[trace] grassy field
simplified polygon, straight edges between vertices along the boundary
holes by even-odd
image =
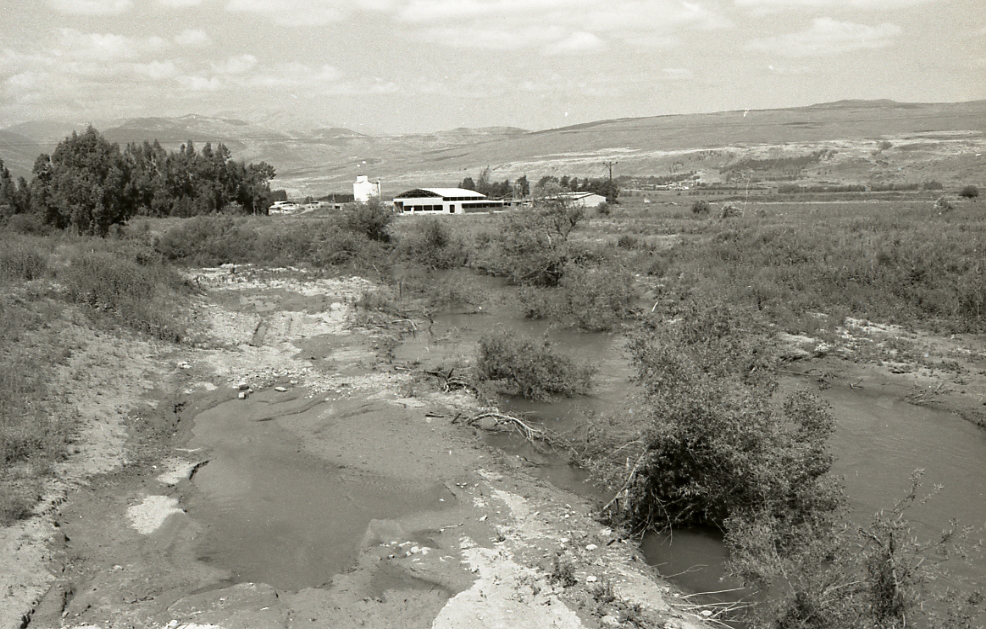
[[[67,445],[74,439],[75,414],[59,397],[64,384],[56,381],[57,370],[75,351],[66,329],[79,324],[111,330],[119,329],[169,341],[181,341],[185,333],[180,296],[190,291],[174,268],[164,264],[141,238],[101,239],[80,238],[59,234],[47,237],[27,236],[0,232],[0,525],[27,516],[41,494],[41,488],[52,464],[64,457]]]
[[[666,302],[690,298],[723,302],[764,315],[790,332],[801,332],[817,324],[819,312],[841,320],[846,315],[943,331],[982,331],[986,325],[986,204],[976,200],[962,200],[953,211],[939,215],[930,199],[839,202],[806,199],[796,202],[755,202],[735,204],[745,211],[743,216],[720,220],[715,210],[703,217],[690,211],[691,196],[644,203],[636,198],[624,204],[612,217],[591,220],[583,233],[592,241],[636,242],[650,251],[650,271],[661,278],[661,295]]]

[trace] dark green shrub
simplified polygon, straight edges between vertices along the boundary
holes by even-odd
[[[945,195],[941,195],[936,201],[932,208],[940,214],[949,212],[955,209],[955,207],[951,199]]]
[[[711,205],[707,201],[703,200],[696,200],[692,206],[691,210],[693,214],[700,215],[707,215],[711,213]]]
[[[46,224],[41,216],[35,213],[22,213],[10,216],[5,222],[4,226],[9,232],[31,235],[37,235],[41,236],[50,234],[55,229],[50,225]]]
[[[431,217],[413,217],[414,223],[400,241],[398,248],[403,255],[431,269],[449,269],[464,266],[468,258],[468,251],[464,241],[454,233],[447,221],[435,216]]]
[[[390,238],[387,228],[394,219],[395,215],[393,208],[386,205],[377,197],[371,197],[367,203],[359,202],[346,204],[342,211],[343,224],[351,232],[364,235],[372,240],[383,242],[388,242]]]
[[[337,228],[334,223],[329,222],[322,229],[318,230],[316,239],[311,246],[310,263],[319,268],[343,266],[359,273],[371,273],[378,277],[386,272],[389,264],[386,246],[380,241],[372,240],[364,234]]]
[[[622,249],[629,250],[637,249],[640,245],[640,240],[634,236],[629,234],[622,234],[617,241],[617,247]]]
[[[584,329],[596,331],[609,330],[618,325],[620,321],[631,314],[633,302],[636,296],[634,276],[629,270],[615,264],[579,265],[570,263],[566,268],[561,284],[566,297],[568,314]]]
[[[527,286],[522,286],[518,292],[518,298],[521,305],[524,317],[537,320],[550,318],[559,314],[562,309],[556,289]]]
[[[216,266],[227,263],[245,263],[253,260],[255,256],[255,248],[258,238],[256,231],[242,219],[219,215],[207,215],[193,217],[170,229],[158,241],[155,248],[168,259],[203,266]]]
[[[108,252],[94,251],[75,256],[71,261],[68,268],[59,272],[58,279],[65,285],[67,297],[72,301],[88,307],[94,314],[111,316],[124,325],[140,332],[165,340],[177,342],[184,337],[185,327],[175,293],[185,285],[175,271],[163,265],[142,265]]]
[[[841,492],[828,475],[832,460],[826,443],[835,423],[823,403],[806,393],[794,394],[778,409],[772,398],[776,385],[773,375],[773,358],[764,350],[770,345],[749,318],[721,306],[694,304],[671,322],[665,321],[632,334],[629,347],[646,403],[633,414],[648,418],[640,438],[644,446],[613,515],[633,529],[689,524],[710,524],[730,531],[731,522],[742,519],[771,524],[776,547],[793,553],[802,527],[812,526],[832,514],[841,504]],[[621,477],[627,472],[614,470]]]
[[[477,366],[478,376],[483,380],[508,382],[521,395],[529,399],[544,400],[556,395],[573,396],[587,393],[591,385],[591,378],[597,369],[593,367],[579,364],[570,358],[555,351],[547,340],[537,341],[500,331],[487,334],[480,339]]]
[[[977,186],[973,185],[967,185],[959,192],[959,196],[970,199],[979,197],[979,191]]]

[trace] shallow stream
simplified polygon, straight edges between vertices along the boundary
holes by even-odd
[[[789,376],[782,383],[782,391],[807,386],[830,404],[838,426],[830,444],[837,457],[835,472],[843,476],[854,519],[865,526],[878,510],[888,510],[909,491],[911,473],[923,468],[922,496],[941,486],[937,494],[926,503],[913,505],[905,514],[921,537],[931,540],[955,518],[961,526],[986,528],[986,432],[954,414],[911,404],[900,398],[873,390],[835,387],[820,391],[815,383]],[[507,397],[501,399],[501,409],[522,414],[561,434],[581,430],[585,414],[621,412],[633,391],[632,372],[620,335],[585,333],[524,319],[514,312],[441,315],[435,318],[430,336],[410,339],[396,350],[397,359],[412,360],[423,355],[470,355],[481,334],[496,328],[533,337],[546,336],[558,349],[578,360],[587,361],[599,368],[592,396],[541,403]],[[679,530],[667,535],[650,534],[641,543],[646,558],[688,592],[714,592],[737,587],[738,583],[723,578],[726,553],[719,533],[711,530]],[[564,457],[539,454],[523,440],[509,433],[486,436],[487,442],[534,463],[536,474],[562,488],[604,501],[611,497],[590,482],[585,472],[571,466]],[[975,577],[986,573],[986,559],[970,566],[955,566],[955,572]],[[716,600],[737,600],[743,593],[728,593],[712,597]],[[428,345],[435,338],[442,339],[438,345]]]
[[[233,581],[265,582],[286,590],[323,584],[352,565],[368,523],[373,519],[396,518],[409,513],[443,508],[447,497],[441,486],[405,485],[387,478],[375,478],[333,465],[304,451],[296,435],[278,425],[284,417],[303,417],[322,412],[322,407],[300,393],[267,391],[250,398],[223,403],[197,416],[189,448],[208,448],[211,460],[193,479],[199,491],[189,505],[189,512],[208,529],[200,558],[231,571]],[[927,536],[946,526],[954,516],[962,525],[985,526],[986,518],[986,433],[954,415],[909,404],[902,400],[865,389],[832,388],[818,393],[831,404],[839,425],[832,444],[838,457],[836,471],[844,476],[854,511],[863,523],[878,509],[888,509],[907,491],[909,475],[917,468],[925,468],[925,488],[942,485],[941,494],[907,514]],[[496,313],[444,314],[394,349],[394,361],[436,368],[455,359],[473,358],[479,336],[498,327],[515,334],[548,338],[560,351],[599,367],[592,395],[544,404],[506,397],[501,401],[504,410],[523,413],[559,433],[581,430],[586,414],[621,412],[633,390],[621,335],[583,333],[542,322],[525,320],[517,310],[504,307]],[[710,531],[676,531],[670,536],[652,535],[643,540],[642,549],[648,560],[687,591],[715,592],[736,585],[720,581],[725,554],[720,538]],[[524,440],[505,434],[489,434],[486,442],[533,463],[535,472],[556,486],[603,501],[611,497],[588,481],[587,474],[561,457],[535,452]],[[805,385],[792,377],[782,384],[788,388]],[[986,574],[986,563],[971,567],[972,573]]]

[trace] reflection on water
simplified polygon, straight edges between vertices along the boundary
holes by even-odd
[[[838,426],[830,444],[837,458],[834,471],[843,476],[854,517],[860,524],[868,523],[876,511],[890,508],[906,493],[912,471],[924,468],[924,488],[928,491],[941,484],[942,490],[926,504],[916,505],[906,513],[922,537],[929,538],[948,526],[951,518],[966,526],[986,528],[986,432],[950,413],[915,406],[896,398],[864,389],[833,388],[816,393],[831,404]],[[540,403],[506,397],[500,408],[515,413],[526,413],[529,420],[561,433],[580,430],[589,414],[621,412],[634,389],[630,382],[632,371],[619,335],[583,333],[523,319],[516,311],[496,314],[447,315],[436,318],[429,337],[409,341],[405,349],[408,358],[432,351],[452,352],[459,356],[472,356],[479,336],[495,327],[530,336],[546,335],[564,353],[597,366],[599,370],[591,396]],[[686,590],[698,592],[718,591],[738,585],[723,578],[726,555],[721,538],[715,531],[687,530],[674,532],[672,536],[652,534],[645,537],[641,546],[648,560]],[[518,436],[486,436],[486,441],[533,462],[542,477],[564,488],[605,501],[610,497],[584,479],[573,480],[564,457],[545,457],[526,446]],[[972,567],[955,566],[955,571],[977,578],[986,573],[986,561],[980,556]],[[806,383],[791,377],[783,382],[782,389],[791,390]],[[740,593],[716,596],[721,600],[738,600]],[[439,348],[428,343],[437,338],[443,341]]]
[[[193,477],[198,491],[187,506],[190,514],[207,528],[198,552],[202,560],[232,572],[232,582],[265,582],[279,589],[292,590],[325,584],[354,563],[363,536],[371,519],[393,519],[415,511],[444,508],[455,498],[440,485],[428,486],[337,468],[301,451],[295,437],[267,418],[296,414],[305,402],[269,391],[244,400],[233,400],[197,415],[190,447],[210,450],[210,462]],[[318,406],[300,412],[319,413]]]

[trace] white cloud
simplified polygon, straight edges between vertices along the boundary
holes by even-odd
[[[605,4],[594,0],[411,0],[398,14],[398,18],[411,25],[423,25],[426,33],[444,32],[445,36],[432,38],[436,44],[456,47],[475,46],[490,49],[529,49],[543,46],[550,55],[601,49],[605,44],[604,39],[616,39],[630,44],[652,47],[669,45],[676,34],[688,29],[707,30],[731,26],[730,20],[700,3],[686,0],[614,0]]]
[[[385,11],[392,8],[393,2],[389,0],[228,0],[226,7],[229,11],[263,15],[282,25],[291,26],[318,26],[343,21],[359,10]]]
[[[183,76],[178,79],[180,85],[186,90],[198,92],[212,92],[224,89],[224,85],[218,77],[190,76]]]
[[[384,95],[397,93],[400,89],[396,83],[380,79],[369,78],[352,81],[342,81],[323,86],[315,91],[320,95],[336,97],[341,96]],[[435,85],[430,85],[423,91],[434,93]]]
[[[58,31],[57,47],[52,51],[54,56],[91,61],[101,61],[105,62],[135,58],[139,56],[157,52],[167,47],[167,41],[157,36],[141,39],[137,39],[118,34],[83,33],[75,29],[63,28]]]
[[[186,8],[201,5],[204,0],[154,0],[157,5],[169,8]]]
[[[805,31],[767,38],[756,39],[746,45],[747,50],[757,50],[792,58],[826,56],[862,50],[868,50],[884,48],[893,44],[895,39],[902,31],[898,26],[888,23],[873,26],[839,21],[826,17],[814,19],[811,26]]]
[[[295,62],[276,65],[271,72],[262,73],[250,78],[250,85],[263,85],[269,87],[301,87],[310,86],[314,88],[338,82],[342,75],[338,70],[327,64],[314,68],[302,63]]]
[[[676,46],[680,46],[680,41],[678,37],[664,35],[643,33],[641,34],[630,34],[626,35],[622,38],[626,43],[643,48],[658,49],[670,49]]]
[[[152,80],[157,81],[168,79],[177,75],[178,71],[176,64],[172,61],[152,61],[148,63],[138,64],[133,64],[132,69],[136,75],[142,75]]]
[[[505,50],[532,49],[559,42],[566,36],[567,31],[558,26],[506,28],[484,27],[472,24],[463,27],[427,28],[418,33],[418,39],[451,47],[492,50]]]
[[[233,57],[230,57],[222,62],[213,64],[213,70],[216,74],[227,75],[234,75],[243,74],[250,71],[255,68],[258,62],[257,58],[250,54],[244,54]]]
[[[751,8],[763,10],[775,10],[808,8],[838,9],[842,8],[872,10],[893,10],[932,2],[936,0],[734,0],[735,4],[740,7]]]
[[[546,25],[561,25],[576,29],[590,28],[593,32],[648,29],[671,29],[677,25],[689,23],[712,27],[729,24],[724,17],[698,3],[685,0],[615,0],[605,3],[594,0],[411,0],[398,16],[405,21],[420,23],[442,23],[471,21],[479,24],[490,25],[492,19],[502,28],[503,24]]]
[[[205,31],[198,29],[187,29],[176,35],[174,41],[179,45],[191,47],[201,47],[210,45],[213,42]]]
[[[685,68],[665,68],[661,70],[661,76],[666,80],[671,80],[675,81],[680,80],[688,80],[693,78],[694,74],[689,70]]]
[[[77,15],[110,15],[119,14],[128,11],[132,6],[132,0],[48,0],[48,4],[58,12],[63,13]]]
[[[555,10],[569,7],[573,10],[578,10],[578,5],[585,4],[579,0],[510,0],[411,0],[400,14],[403,19],[412,22],[438,22],[454,20],[472,20],[490,17],[523,16],[537,15],[545,10]]]
[[[570,35],[563,40],[549,45],[545,47],[544,52],[549,55],[576,54],[598,50],[605,47],[605,42],[595,34],[583,31],[578,31]]]

